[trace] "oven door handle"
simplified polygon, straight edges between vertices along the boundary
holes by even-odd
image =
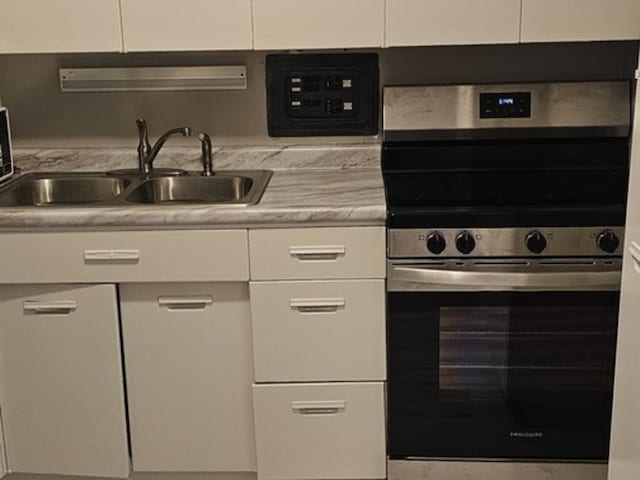
[[[620,271],[588,272],[583,271],[543,273],[456,271],[452,270],[432,269],[410,267],[392,266],[389,273],[389,289],[394,291],[413,290],[409,288],[402,288],[401,283],[421,284],[427,287],[450,287],[463,289],[488,290],[583,290],[601,289],[606,290],[620,288],[621,276]]]

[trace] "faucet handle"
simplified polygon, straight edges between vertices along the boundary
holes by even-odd
[[[203,132],[198,134],[198,138],[201,142],[201,147],[202,151],[201,158],[203,169],[202,176],[213,176],[214,174],[213,168],[212,145],[211,140],[209,135]]]

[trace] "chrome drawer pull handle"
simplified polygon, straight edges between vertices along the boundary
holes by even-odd
[[[297,258],[299,261],[312,262],[320,262],[333,261],[337,260],[339,256],[344,256],[346,253],[346,247],[342,246],[290,246],[289,251],[290,255]]]
[[[213,304],[213,298],[210,296],[186,296],[182,297],[158,297],[158,305],[171,311],[203,310],[207,307]]]
[[[68,315],[77,310],[78,306],[76,301],[25,301],[23,304],[23,309],[25,313],[39,315],[37,314],[46,315],[46,314],[53,315]]]
[[[84,250],[84,260],[87,262],[99,262],[112,263],[125,262],[138,263],[140,259],[140,250]]]
[[[336,400],[332,401],[295,401],[291,402],[291,407],[294,412],[301,415],[334,415],[346,411],[346,401],[342,400]]]
[[[290,299],[290,305],[291,309],[299,311],[301,313],[333,313],[337,312],[339,308],[344,308],[346,304],[345,298],[326,298],[324,299]]]

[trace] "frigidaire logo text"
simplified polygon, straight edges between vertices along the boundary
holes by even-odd
[[[543,432],[510,432],[510,437],[515,438],[542,438],[543,436]]]

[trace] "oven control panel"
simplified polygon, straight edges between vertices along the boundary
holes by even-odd
[[[621,256],[624,233],[624,227],[609,227],[549,228],[541,228],[445,229],[388,229],[389,258],[466,257],[532,257],[536,256],[553,257],[570,257]]]
[[[480,118],[527,118],[531,117],[531,92],[510,92],[505,93],[480,93]]]

